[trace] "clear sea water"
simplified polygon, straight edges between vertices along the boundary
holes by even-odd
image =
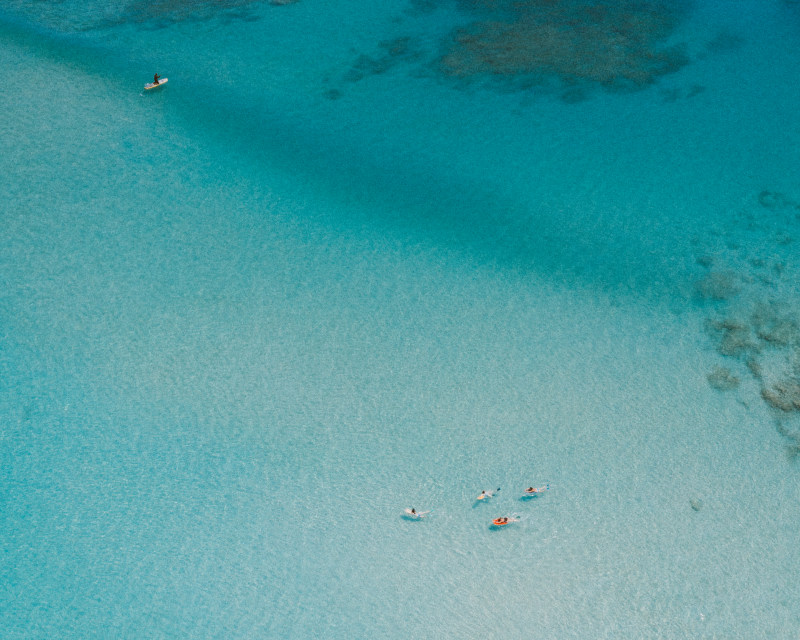
[[[800,638],[800,420],[790,394],[800,378],[800,81],[800,4],[786,0],[697,0],[675,12],[651,1],[652,14],[632,7],[623,27],[608,3],[532,2],[520,15],[503,2],[269,2],[178,0],[6,0],[0,10],[0,362],[0,637],[20,638]],[[619,37],[654,41],[625,53],[647,76],[633,83],[573,63],[619,48]],[[525,46],[548,32],[583,44],[526,56]],[[651,74],[652,48],[678,51],[673,65]],[[485,30],[517,21],[538,26],[485,41]],[[520,501],[523,488],[550,482],[551,490],[536,501]],[[490,520],[512,512],[522,521],[494,531]],[[156,71],[170,82],[152,93],[141,90]],[[411,506],[433,512],[418,523],[401,518]],[[474,501],[482,489],[503,488],[488,504]],[[445,61],[478,65],[455,75]]]

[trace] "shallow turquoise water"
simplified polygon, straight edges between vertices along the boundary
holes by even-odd
[[[636,91],[610,90],[588,80],[576,95],[547,80],[522,89],[518,78],[449,78],[434,64],[448,32],[475,16],[453,6],[380,7],[356,2],[334,6],[303,0],[290,6],[233,2],[223,11],[211,3],[9,3],[0,16],[0,64],[7,74],[0,139],[0,300],[1,530],[0,607],[5,637],[321,637],[796,638],[800,632],[800,470],[793,456],[797,417],[763,402],[761,391],[796,366],[797,339],[762,341],[759,378],[741,355],[723,355],[708,321],[751,317],[761,304],[798,318],[798,104],[797,66],[800,13],[794,3],[696,3],[669,36],[685,46],[688,64]],[[706,375],[722,365],[741,381],[730,392],[711,388]],[[553,489],[533,504],[517,500],[524,486],[548,482]],[[490,519],[514,511],[524,518],[515,527],[493,532]],[[153,95],[140,89],[156,69],[171,82]],[[400,518],[408,505],[434,512],[421,523]],[[491,504],[475,504],[479,491],[502,486]],[[723,290],[704,297],[711,275]]]

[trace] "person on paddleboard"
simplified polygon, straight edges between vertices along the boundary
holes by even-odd
[[[158,86],[160,78],[159,74],[156,73],[154,76],[153,84]]]

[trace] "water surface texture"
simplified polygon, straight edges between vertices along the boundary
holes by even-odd
[[[211,0],[7,0],[0,9],[0,110],[0,622],[3,638],[800,638],[800,119],[800,4],[785,1],[415,0],[407,3]],[[154,92],[142,91],[156,71],[170,83]],[[520,499],[526,486],[551,486],[535,499]],[[432,512],[419,522],[403,518],[409,507]],[[514,513],[520,521],[492,529],[492,519]],[[488,502],[475,498],[501,486]]]

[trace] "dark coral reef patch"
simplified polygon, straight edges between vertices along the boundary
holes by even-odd
[[[773,210],[787,209],[794,209],[800,211],[800,203],[782,193],[768,190],[764,190],[759,193],[758,200],[760,205],[765,208]]]
[[[762,396],[766,402],[775,408],[787,413],[800,410],[800,382],[795,379],[787,379],[778,381],[771,386],[762,388]]]
[[[659,77],[676,71],[689,62],[683,48],[668,43],[681,17],[686,3],[655,0],[594,0],[462,0],[461,5],[477,19],[453,34],[440,63],[443,72],[454,77],[468,77],[476,75],[554,77],[570,84],[583,82],[613,88],[639,88],[652,84]]]
[[[714,388],[721,391],[725,391],[734,389],[738,387],[740,383],[740,379],[732,373],[729,369],[722,367],[716,367],[707,377],[710,385]]]
[[[709,329],[717,334],[718,340],[718,344],[717,349],[720,354],[726,356],[738,356],[747,354],[760,349],[759,345],[753,338],[751,329],[748,323],[732,318],[724,318],[720,320],[710,320],[707,324]]]
[[[792,460],[800,459],[800,284],[800,263],[791,241],[798,232],[800,201],[796,196],[765,189],[757,194],[757,208],[740,218],[744,226],[722,234],[709,234],[711,246],[703,247],[695,257],[697,264],[704,270],[696,284],[697,299],[714,307],[716,313],[706,320],[706,329],[712,337],[718,354],[726,358],[730,367],[716,367],[708,376],[709,385],[720,391],[729,391],[739,387],[739,377],[731,369],[747,374],[754,384],[742,385],[738,394],[756,390],[774,418],[778,431],[788,440],[787,449]]]
[[[690,61],[684,44],[675,42],[677,30],[691,4],[690,0],[454,0],[459,13],[453,28],[443,36],[398,38],[399,51],[392,51],[382,42],[378,53],[361,53],[342,80],[356,83],[366,77],[382,73],[400,63],[413,63],[415,73],[428,77],[432,74],[462,86],[488,80],[491,88],[507,92],[535,90],[551,95],[555,93],[566,103],[583,102],[599,87],[614,91],[636,90],[652,85],[661,77],[678,71]],[[435,13],[439,8],[452,8],[452,0],[411,0],[405,15],[417,18]],[[696,84],[686,89],[670,89],[665,99],[691,98],[703,92],[706,87]]]
[[[735,273],[727,271],[722,272],[712,272],[708,274],[696,283],[696,288],[698,293],[702,298],[714,300],[726,300],[736,295],[739,291],[740,287]]]
[[[165,26],[169,24],[186,21],[198,21],[207,20],[219,15],[240,20],[251,21],[256,19],[255,14],[250,11],[250,6],[264,0],[133,0],[126,7],[123,13],[122,21],[132,21],[138,23],[149,23]],[[269,4],[288,4],[291,2],[283,2],[272,0]]]
[[[378,42],[378,52],[373,55],[362,54],[357,58],[348,72],[344,75],[344,80],[351,83],[359,81],[368,76],[380,75],[390,70],[401,63],[418,60],[423,56],[413,38],[406,36],[384,41]]]

